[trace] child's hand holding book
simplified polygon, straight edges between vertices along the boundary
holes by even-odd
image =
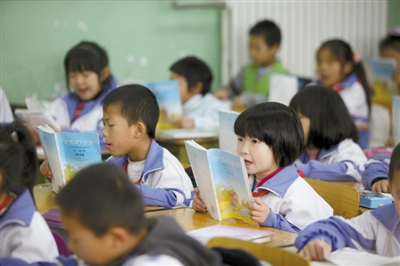
[[[261,224],[266,220],[270,212],[270,209],[268,205],[259,198],[255,196],[254,200],[254,204],[252,204],[249,206],[251,219]]]
[[[198,188],[194,188],[194,191],[195,193],[193,197],[193,204],[192,202],[193,209],[199,212],[207,212],[207,209],[205,205],[201,199],[200,196],[200,190]]]

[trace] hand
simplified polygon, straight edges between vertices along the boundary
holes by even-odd
[[[386,180],[381,180],[374,183],[371,188],[371,191],[375,193],[389,193],[389,184],[388,179],[384,179]]]
[[[331,251],[331,247],[330,246],[327,242],[323,240],[318,239],[308,243],[303,248],[299,253],[299,254],[307,259],[312,260],[325,261],[325,256],[326,256],[330,255]]]
[[[252,204],[249,206],[251,219],[252,219],[260,224],[261,224],[265,221],[268,216],[270,212],[270,209],[268,205],[259,198],[254,198],[254,204]]]
[[[48,178],[52,178],[53,177],[52,174],[49,164],[47,160],[45,160],[40,166],[40,170],[41,174]]]
[[[193,209],[199,212],[207,212],[206,206],[204,204],[200,198],[200,190],[198,188],[194,188],[194,191],[195,193],[193,197],[193,201],[192,205]]]
[[[183,118],[178,119],[173,122],[173,125],[177,126],[179,128],[189,129],[194,127],[194,120],[192,119],[187,118],[183,117]]]
[[[222,100],[226,100],[228,97],[228,92],[226,88],[221,88],[217,89],[214,93],[214,96]]]
[[[232,106],[231,104],[232,109],[245,107],[244,106],[243,98],[239,95],[237,96],[235,96],[232,100]]]

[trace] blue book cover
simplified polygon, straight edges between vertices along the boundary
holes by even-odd
[[[177,80],[166,80],[168,81],[163,81],[146,83],[146,86],[155,94],[160,110],[159,127],[162,129],[174,128],[171,125],[173,121],[182,117],[182,106],[180,94],[179,85]]]
[[[232,153],[235,154],[237,153],[237,137],[235,133],[234,132],[234,124],[239,114],[238,112],[230,111],[219,111],[219,148]]]
[[[76,132],[61,132],[55,133],[51,128],[39,126],[38,131],[43,148],[53,174],[52,187],[57,194],[61,188],[66,185],[78,171],[92,164],[99,163],[101,162],[101,157],[99,139],[97,133]]]
[[[391,101],[392,95],[396,94],[396,84],[394,83],[392,75],[396,70],[396,66],[397,64],[395,59],[385,58],[370,59],[370,66],[373,78],[373,85],[374,91],[373,100],[378,103],[390,103]]]

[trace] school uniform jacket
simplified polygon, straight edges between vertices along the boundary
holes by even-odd
[[[209,93],[204,96],[200,94],[194,95],[183,104],[183,116],[194,120],[194,128],[204,130],[217,131],[219,124],[219,118],[218,111],[227,111],[231,110],[229,102],[225,101],[225,102],[218,99],[212,94]]]
[[[172,155],[169,151],[163,148],[153,140],[152,140],[141,177],[140,182],[137,186],[143,197],[144,201],[144,205],[162,206],[166,208],[181,207],[187,207],[191,204],[193,187],[190,179],[187,175],[184,169],[178,159]],[[106,162],[111,163],[122,168],[128,160],[128,155],[117,157],[110,157]]]
[[[333,215],[333,210],[312,188],[299,174],[295,166],[291,165],[284,168],[274,176],[252,192],[257,192],[261,190],[266,190],[270,192],[266,195],[260,197],[270,208],[270,213],[262,225],[297,233],[309,224],[319,220],[327,218]]]
[[[33,262],[53,259],[55,257],[59,255],[56,243],[48,226],[44,219],[36,210],[31,196],[29,190],[25,188],[9,207],[0,219],[0,258],[8,257],[19,258],[27,262]]]
[[[346,139],[328,150],[321,149],[316,160],[308,160],[308,155],[304,152],[296,162],[296,167],[303,172],[304,176],[310,178],[328,181],[342,181],[361,182],[361,176],[360,172],[362,172],[364,166],[367,161],[366,157],[358,144],[354,143],[351,139]]]
[[[117,86],[115,78],[111,76],[110,85],[103,85],[101,94],[95,99],[91,101],[87,101],[80,115],[75,121],[71,123],[77,106],[80,101],[79,96],[75,93],[70,93],[56,99],[49,105],[48,110],[50,113],[65,132],[94,132],[98,134],[100,142],[101,149],[105,149],[106,145],[102,135],[102,131],[104,126],[102,122],[103,114],[101,103],[107,93],[114,89]]]
[[[374,180],[378,178],[388,178],[388,173],[389,169],[390,159],[386,159],[382,161],[380,160],[371,159],[366,163],[364,171],[361,172],[362,176],[362,183],[366,189],[371,190],[372,186]]]
[[[300,251],[307,243],[316,239],[322,239],[329,243],[333,251],[344,247],[348,247],[377,254],[391,257],[396,256],[400,256],[400,224],[397,224],[395,231],[394,228],[399,219],[394,203],[392,203],[364,213],[361,215],[349,220],[334,216],[328,219],[317,222],[308,226],[302,231],[301,231],[296,239],[295,245]]]

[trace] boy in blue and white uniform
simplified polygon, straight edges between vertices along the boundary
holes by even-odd
[[[371,190],[373,192],[378,192],[389,193],[388,169],[389,169],[390,159],[378,160],[370,159],[365,166],[365,168],[362,174],[362,183],[367,190]]]
[[[331,251],[335,251],[344,247],[349,247],[391,257],[400,256],[400,152],[400,145],[398,145],[393,152],[387,175],[389,182],[389,189],[394,199],[394,203],[382,206],[372,211],[365,212],[361,215],[349,220],[333,216],[328,219],[319,221],[310,225],[300,232],[296,240],[295,245],[303,256],[313,260],[324,260],[324,251],[329,255]]]

